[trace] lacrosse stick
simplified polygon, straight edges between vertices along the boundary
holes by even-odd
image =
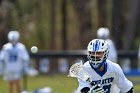
[[[84,70],[83,66],[82,61],[81,62],[73,64],[70,68],[69,73],[68,77],[69,76],[72,77],[76,77],[84,81],[89,82],[93,87],[94,85],[91,79],[90,78],[89,74]]]

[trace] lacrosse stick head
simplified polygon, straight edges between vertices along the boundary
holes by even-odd
[[[71,66],[69,71],[69,75],[68,76],[72,77],[76,77],[84,81],[90,81],[90,78],[88,73],[84,70],[82,62],[78,62],[80,63],[76,63]]]

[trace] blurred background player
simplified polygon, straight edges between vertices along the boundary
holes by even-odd
[[[140,46],[139,44],[138,55],[138,71],[140,71]]]
[[[100,39],[93,39],[93,40],[89,42],[87,49],[87,55],[88,61],[84,63],[83,67],[84,69],[88,74],[92,81],[92,82],[95,86],[90,86],[92,85],[88,82],[81,80],[83,79],[78,78],[78,81],[79,85],[77,93],[119,93],[121,91],[123,93],[134,93],[133,90],[133,86],[132,82],[127,79],[122,70],[120,66],[116,63],[112,62],[109,60],[108,59],[108,53],[113,51],[109,51],[108,48],[109,48],[108,45],[107,41]],[[99,83],[101,85],[97,87],[96,87]]]
[[[19,42],[20,35],[18,31],[10,31],[8,34],[8,38],[9,42],[3,46],[3,47],[0,53],[0,60],[3,64],[3,67],[4,71],[3,69],[4,73],[3,71],[4,80],[7,80],[9,85],[9,93],[20,93],[21,91],[20,78],[21,80],[22,72],[23,70],[27,70],[29,62],[29,55],[25,47],[22,43]],[[14,91],[14,86],[17,89],[15,90]],[[14,92],[15,91],[17,92]]]
[[[108,28],[102,27],[98,29],[97,32],[97,37],[99,38],[107,41],[109,46],[109,51],[110,51],[112,52],[109,52],[108,57],[109,60],[113,62],[117,62],[118,60],[118,56],[117,58],[118,55],[117,50],[114,43],[110,38],[110,32]],[[131,64],[130,59],[126,58],[121,60],[119,61],[121,61],[120,64],[124,72],[129,72],[131,69],[130,62]]]
[[[98,29],[97,32],[97,38],[102,39],[107,41],[109,46],[109,51],[110,51],[112,52],[109,52],[108,57],[109,60],[113,62],[117,62],[117,51],[114,43],[110,38],[110,33],[108,28],[104,28],[102,27]]]

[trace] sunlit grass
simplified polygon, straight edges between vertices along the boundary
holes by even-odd
[[[27,90],[30,91],[31,91],[41,88],[48,86],[52,88],[53,89],[53,93],[72,93],[78,86],[77,80],[74,78],[67,77],[67,75],[57,74],[53,75],[41,75],[34,77],[28,77],[27,82]],[[135,93],[140,93],[140,77],[128,77],[128,79],[132,81],[133,83],[134,81],[134,85]],[[0,93],[8,93],[8,89],[7,82],[3,81],[1,76],[0,78]],[[22,83],[22,88],[23,86],[23,85]],[[23,82],[23,80],[21,81]]]
[[[75,78],[70,78],[66,76],[68,75],[38,75],[40,76],[32,77],[28,77],[27,82],[27,90],[30,91],[31,91],[41,88],[48,86],[52,88],[53,89],[53,93],[72,93],[73,90],[77,88],[77,82]],[[7,83],[2,80],[2,77],[0,77],[0,83],[1,81],[0,86],[0,93],[7,93]],[[22,85],[23,87],[23,84]]]

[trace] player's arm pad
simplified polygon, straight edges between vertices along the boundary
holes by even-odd
[[[87,92],[91,89],[89,87],[85,87],[81,89],[81,93],[89,93]]]
[[[134,93],[133,88],[133,87],[127,92],[125,93]]]

